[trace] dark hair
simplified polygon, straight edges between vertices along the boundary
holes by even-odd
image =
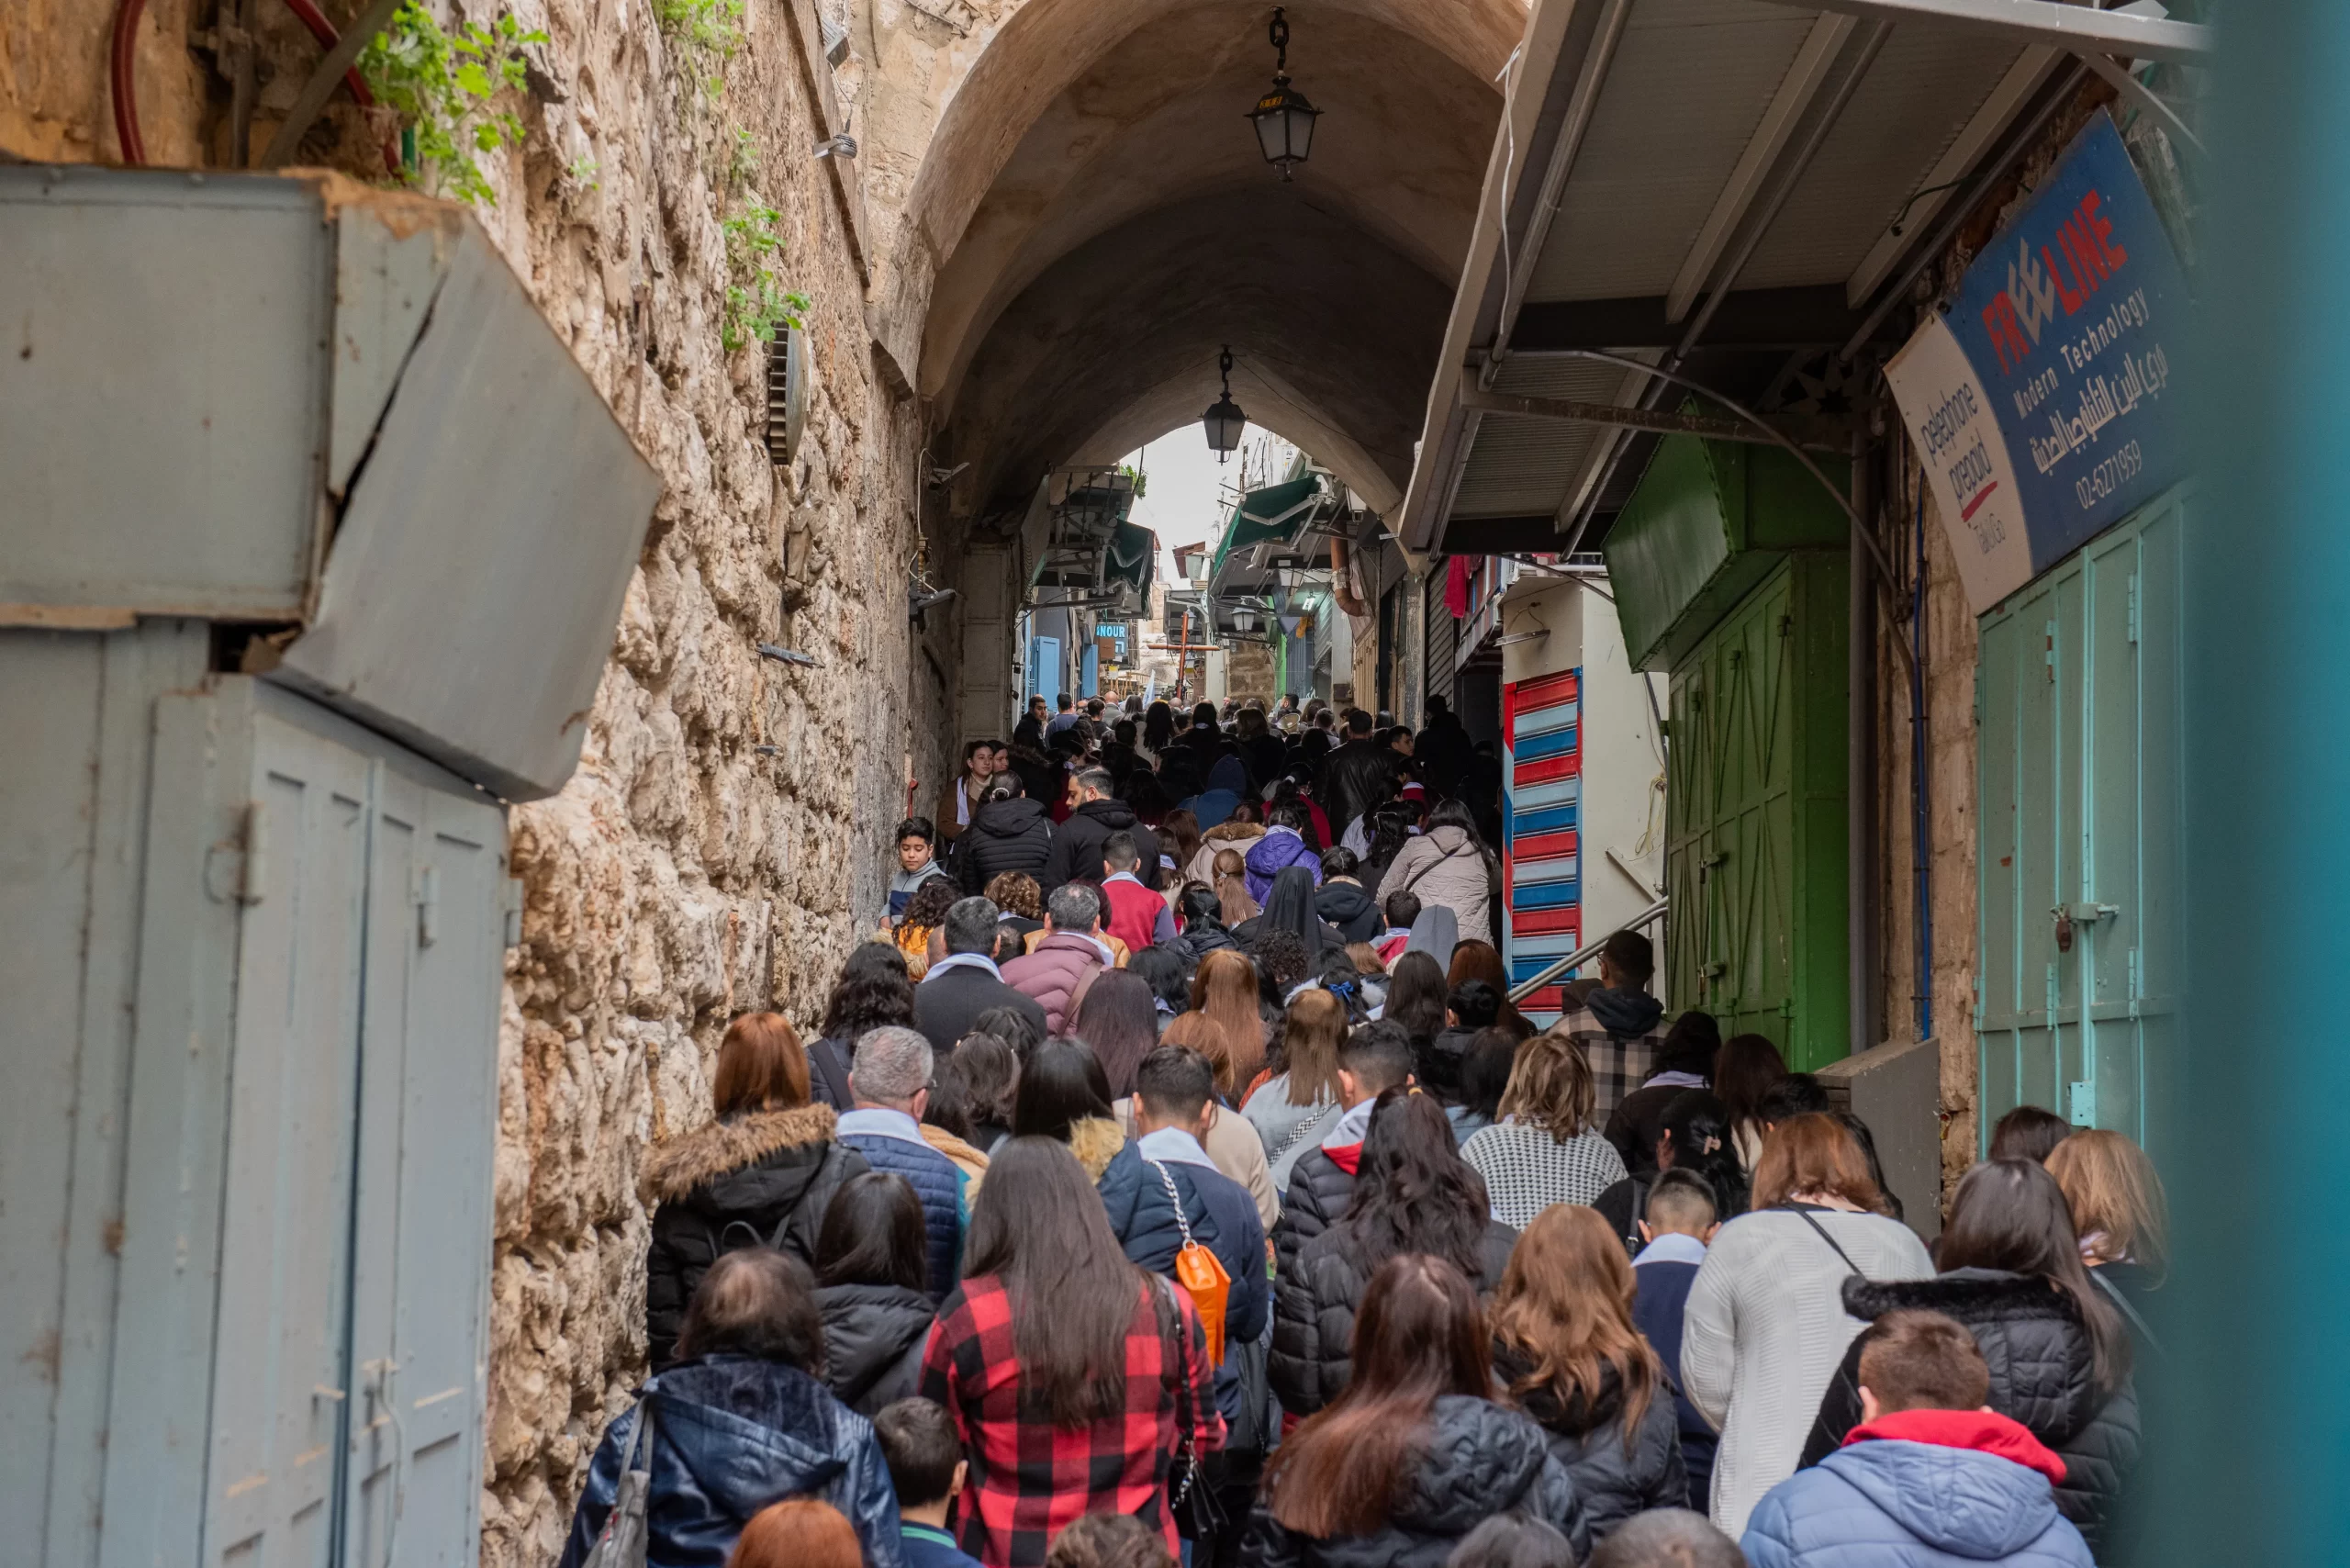
[[[1472,979],[1463,980],[1453,986],[1448,998],[1448,1007],[1461,1028],[1481,1029],[1493,1024],[1499,1015],[1503,999],[1486,981]]]
[[[1195,813],[1191,810],[1179,807],[1165,812],[1156,831],[1162,855],[1171,858],[1176,875],[1184,875],[1201,847],[1203,840]]]
[[[1356,1186],[1343,1223],[1352,1239],[1348,1256],[1360,1269],[1404,1252],[1423,1252],[1447,1260],[1465,1272],[1481,1272],[1482,1244],[1490,1216],[1488,1191],[1481,1174],[1459,1157],[1449,1118],[1434,1100],[1397,1084],[1380,1092],[1362,1148]]]
[[[1179,895],[1179,906],[1183,930],[1187,932],[1199,927],[1221,928],[1221,901],[1214,890],[1204,883],[1191,879],[1184,884]]]
[[[1366,864],[1385,869],[1412,836],[1411,830],[1420,819],[1417,809],[1403,802],[1391,802],[1373,809],[1368,827],[1368,846],[1363,858]],[[1416,895],[1402,890],[1390,895],[1391,924],[1408,927],[1416,918],[1422,905]],[[1414,900],[1410,919],[1393,919],[1393,899],[1405,896]]]
[[[1321,869],[1325,879],[1335,878],[1354,878],[1360,868],[1359,857],[1350,850],[1341,846],[1335,846],[1323,851],[1320,857]]]
[[[922,1124],[936,1126],[955,1137],[969,1142],[974,1134],[974,1114],[967,1079],[951,1062],[957,1051],[935,1055],[927,1099],[919,1118]]]
[[[1467,803],[1457,798],[1448,798],[1438,802],[1428,813],[1427,831],[1431,833],[1447,826],[1460,828],[1465,834],[1468,845],[1482,856],[1487,852],[1476,824],[1475,815]]]
[[[1259,930],[1254,945],[1254,957],[1262,974],[1274,987],[1273,1004],[1279,1007],[1282,994],[1307,977],[1308,958],[1302,941],[1294,931],[1277,927]]]
[[[1154,700],[1146,711],[1142,732],[1144,744],[1154,753],[1162,752],[1173,737],[1173,723],[1171,708],[1163,700]]]
[[[956,1470],[965,1458],[960,1434],[951,1416],[939,1403],[914,1395],[893,1402],[877,1413],[871,1421],[901,1508],[929,1506],[945,1501],[952,1490]]]
[[[1471,1039],[1463,1054],[1460,1071],[1460,1103],[1464,1108],[1490,1121],[1498,1118],[1501,1098],[1505,1092],[1520,1040],[1514,1031],[1491,1025],[1480,1029]]]
[[[1135,1095],[1139,1102],[1149,1108],[1153,1115],[1186,1120],[1196,1118],[1215,1093],[1214,1071],[1203,1053],[1182,1046],[1159,1046],[1145,1055],[1136,1070]]]
[[[900,843],[909,837],[919,838],[934,846],[936,839],[936,829],[929,818],[919,816],[909,816],[899,824],[893,842]]]
[[[1445,1560],[1444,1568],[1577,1568],[1572,1542],[1555,1528],[1542,1519],[1512,1511],[1489,1516],[1458,1543]]]
[[[1653,945],[1644,934],[1630,930],[1617,930],[1606,939],[1602,957],[1621,980],[1637,990],[1645,988],[1654,974]]]
[[[1017,1137],[998,1148],[971,1215],[965,1250],[965,1278],[997,1277],[1009,1300],[1013,1346],[1019,1371],[1019,1406],[1044,1412],[1058,1428],[1069,1430],[1117,1416],[1125,1407],[1126,1341],[1146,1288],[1146,1276],[1125,1258],[1094,1184],[1065,1145],[1050,1137]]]
[[[1762,1122],[1779,1119],[1763,1115],[1760,1105],[1764,1093],[1787,1076],[1786,1067],[1776,1045],[1762,1035],[1746,1033],[1729,1037],[1719,1047],[1709,1076],[1715,1091],[1729,1112],[1733,1126],[1751,1124],[1759,1132]]]
[[[1025,1065],[1046,1036],[1031,1016],[1021,1009],[1008,1005],[983,1010],[973,1021],[972,1031],[992,1036],[1009,1045],[1024,1070]]]
[[[1084,997],[1066,1023],[1069,1033],[1091,1047],[1106,1076],[1112,1100],[1123,1099],[1133,1092],[1135,1070],[1142,1058],[1157,1043],[1158,1031],[1152,991],[1147,981],[1129,969],[1105,969],[1097,972]]]
[[[848,1044],[876,1027],[912,1025],[914,1017],[913,992],[904,958],[892,943],[869,941],[853,950],[831,994],[822,1025],[822,1037]]]
[[[1133,833],[1123,829],[1112,832],[1102,842],[1101,855],[1103,865],[1119,869],[1128,869],[1138,864],[1140,857],[1137,842]]]
[[[1725,1219],[1744,1212],[1747,1202],[1747,1174],[1742,1169],[1732,1139],[1732,1123],[1724,1103],[1710,1091],[1692,1088],[1667,1102],[1658,1125],[1661,1132],[1671,1137],[1673,1170],[1685,1171],[1709,1187],[1717,1216]]]
[[[1189,1006],[1190,979],[1181,957],[1165,947],[1153,945],[1132,952],[1125,971],[1143,979],[1157,1002],[1164,1004],[1169,1015],[1181,1014]]]
[[[1193,727],[1203,727],[1212,730],[1216,728],[1218,718],[1218,711],[1215,702],[1203,700],[1195,705],[1192,711],[1192,720]]]
[[[1987,1156],[1989,1159],[2021,1159],[2042,1163],[2075,1129],[2065,1119],[2039,1106],[2020,1103],[2001,1116],[1994,1126]]]
[[[1303,800],[1293,796],[1276,800],[1268,810],[1267,818],[1269,825],[1289,828],[1308,840],[1310,847],[1315,835],[1312,815]]]
[[[1098,767],[1088,767],[1077,770],[1074,775],[1075,781],[1080,792],[1095,792],[1106,796],[1115,788],[1115,779],[1107,768]]]
[[[2080,1257],[2077,1228],[2057,1180],[2037,1160],[2001,1158],[1977,1165],[1961,1180],[1952,1201],[1950,1217],[1936,1245],[1936,1266],[1943,1272],[1964,1268],[1996,1270],[2039,1277],[2073,1302],[2085,1326],[2092,1350],[2093,1374],[2100,1392],[2110,1394],[2128,1372],[2131,1347],[2115,1309],[2091,1282]]]
[[[1362,984],[1362,973],[1352,956],[1345,946],[1326,949],[1313,976],[1319,986],[1339,999],[1347,1011],[1350,1024],[1362,1022],[1368,1018],[1369,1005]]]
[[[796,1258],[764,1247],[744,1247],[722,1254],[703,1275],[689,1302],[676,1346],[678,1361],[728,1352],[786,1364],[821,1380],[825,1370],[823,1327],[815,1296],[815,1282],[807,1266]]]
[[[918,929],[936,928],[942,924],[949,910],[962,899],[960,888],[950,877],[933,876],[924,879],[910,896],[901,918],[901,924]]]
[[[1830,1113],[1832,1108],[1832,1102],[1825,1088],[1814,1075],[1791,1073],[1772,1085],[1763,1092],[1758,1108],[1763,1122],[1774,1125],[1797,1115]]]
[[[1708,1012],[1692,1008],[1673,1020],[1660,1047],[1654,1072],[1679,1071],[1705,1078],[1710,1082],[1722,1041],[1718,1022]]]
[[[923,1206],[910,1182],[899,1175],[868,1170],[847,1179],[835,1193],[825,1209],[816,1249],[815,1277],[818,1285],[895,1285],[916,1291],[926,1289],[926,1237]]]
[[[1121,1514],[1082,1514],[1055,1535],[1046,1555],[1046,1568],[1175,1568],[1177,1559],[1169,1554],[1158,1531],[1135,1516]]]
[[[989,1125],[1005,1128],[1010,1126],[1020,1071],[1019,1059],[1013,1046],[991,1033],[975,1031],[963,1036],[953,1050],[937,1062],[936,1078],[940,1090],[954,1083],[973,1126]]]
[[[1422,904],[1417,895],[1407,890],[1397,890],[1388,894],[1382,902],[1383,914],[1389,927],[1408,929],[1417,919],[1422,911]]]
[[[1012,1128],[1015,1137],[1044,1137],[1068,1142],[1074,1122],[1091,1118],[1108,1119],[1113,1116],[1112,1096],[1102,1062],[1082,1040],[1057,1036],[1039,1046],[1024,1066],[1016,1093]]]
[[[1919,1409],[1973,1410],[1986,1405],[1991,1388],[1987,1365],[1975,1337],[1965,1326],[1941,1312],[1905,1308],[1882,1315],[1859,1337],[1859,1382],[1874,1394],[1886,1414]]]
[[[722,1117],[747,1112],[789,1109],[808,1103],[810,1093],[808,1058],[796,1032],[781,1014],[754,1011],[734,1017],[723,1035],[712,1084],[713,1114]]]
[[[1416,1050],[1424,1052],[1444,1026],[1449,996],[1444,970],[1432,955],[1423,951],[1409,951],[1400,957],[1392,969],[1383,1018],[1400,1025]]]
[[[1364,1088],[1376,1092],[1401,1087],[1414,1071],[1413,1045],[1400,1025],[1383,1018],[1357,1026],[1338,1044],[1338,1066],[1357,1078]]]
[[[1362,1294],[1353,1329],[1350,1381],[1331,1404],[1307,1419],[1274,1450],[1262,1480],[1263,1506],[1284,1527],[1316,1540],[1371,1534],[1385,1522],[1419,1457],[1436,1400],[1447,1394],[1488,1399],[1492,1394],[1489,1337],[1475,1291],[1463,1271],[1439,1258],[1404,1254],[1386,1260],[1371,1276]]]
[[[990,954],[996,944],[1001,910],[987,898],[975,896],[959,899],[947,909],[942,926],[946,952]]]

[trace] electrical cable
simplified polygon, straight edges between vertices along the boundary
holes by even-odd
[[[119,0],[114,21],[110,52],[110,81],[113,114],[122,162],[130,166],[143,166],[147,162],[139,121],[135,81],[136,30],[144,9],[145,0]]]

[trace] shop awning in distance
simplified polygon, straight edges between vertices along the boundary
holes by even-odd
[[[1105,584],[1122,583],[1131,587],[1136,595],[1147,598],[1155,572],[1158,545],[1154,532],[1128,522],[1119,523],[1108,543],[1103,572]]]
[[[1307,521],[1322,492],[1320,476],[1311,473],[1301,478],[1248,492],[1240,498],[1215,554],[1214,567],[1218,569],[1231,554],[1265,543],[1292,543]]]

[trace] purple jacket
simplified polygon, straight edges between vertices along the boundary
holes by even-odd
[[[1321,880],[1319,857],[1293,830],[1275,826],[1254,844],[1245,855],[1245,882],[1251,896],[1261,905],[1269,895],[1273,879],[1279,872],[1294,864],[1308,869],[1317,888]]]

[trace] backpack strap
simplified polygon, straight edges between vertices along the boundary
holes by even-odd
[[[2164,1350],[2161,1343],[2139,1311],[2131,1304],[2121,1291],[2106,1278],[2100,1269],[2091,1268],[2087,1271],[2090,1278],[2126,1317],[2149,1346],[2159,1353]]]

